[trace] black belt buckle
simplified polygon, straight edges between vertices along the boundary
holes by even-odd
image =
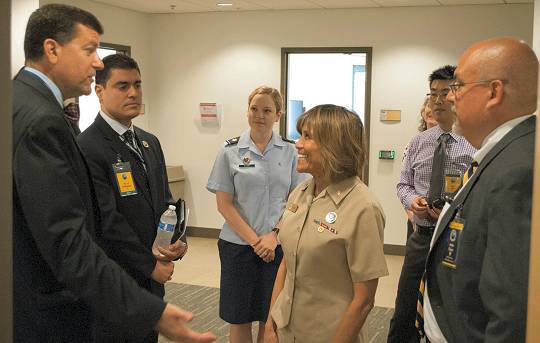
[[[433,226],[422,226],[417,224],[416,227],[417,230],[419,234],[424,235],[432,235],[434,231],[435,227]]]

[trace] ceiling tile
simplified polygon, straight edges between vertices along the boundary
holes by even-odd
[[[482,5],[489,4],[504,4],[504,0],[438,0],[441,4],[446,5],[475,5],[484,4]]]
[[[199,12],[232,11],[269,10],[302,9],[343,8],[389,7],[414,6],[438,6],[469,5],[501,4],[506,3],[510,4],[519,3],[533,3],[535,0],[223,0],[232,2],[234,6],[219,6],[215,5],[221,0],[154,0],[150,1],[146,0],[89,0],[92,1],[145,13],[182,13]],[[174,11],[170,6],[175,5]]]
[[[381,7],[375,3],[371,0],[309,0],[312,2],[317,4],[322,7],[327,8],[356,8],[377,7]]]
[[[209,8],[200,4],[183,1],[167,0],[156,0],[152,1],[140,0],[90,0],[92,1],[105,4],[146,13],[170,13],[193,12],[209,11]],[[171,10],[171,4],[175,4],[175,9]]]
[[[265,7],[255,3],[253,1],[239,0],[185,0],[183,1],[206,7],[212,11],[240,11],[257,10],[261,10],[266,9]],[[232,6],[219,6],[216,4],[221,2],[232,3]],[[168,0],[173,1],[175,0]]]
[[[374,0],[372,1],[383,7],[391,7],[412,6],[440,6],[440,3],[436,0]]]
[[[267,9],[309,9],[322,8],[318,5],[315,2],[307,0],[245,0],[251,3],[256,4],[263,7]]]

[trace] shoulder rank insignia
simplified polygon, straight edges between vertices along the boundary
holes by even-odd
[[[291,140],[284,137],[281,137],[283,141],[294,144],[297,143],[293,140]]]
[[[239,137],[240,139],[239,135],[238,137],[231,138],[226,140],[225,142],[225,146],[227,146],[236,145],[239,141]]]

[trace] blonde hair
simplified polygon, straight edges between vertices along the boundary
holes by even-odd
[[[258,87],[250,93],[249,97],[248,98],[248,109],[251,103],[251,102],[255,95],[263,94],[271,96],[272,99],[276,108],[276,113],[280,113],[282,111],[283,107],[283,99],[281,95],[277,89],[267,86],[262,85]]]
[[[424,113],[429,101],[430,97],[428,96],[427,96],[421,108],[420,113],[420,122],[418,127],[418,131],[422,132],[428,129],[427,124],[427,123],[424,118],[423,113]]]
[[[322,173],[334,182],[353,176],[357,176],[362,177],[366,158],[366,147],[364,127],[361,120],[357,114],[343,107],[329,104],[317,106],[302,114],[298,120],[296,127],[298,132],[301,133],[303,129],[308,130],[319,145],[321,150],[321,157],[324,162],[322,168]]]

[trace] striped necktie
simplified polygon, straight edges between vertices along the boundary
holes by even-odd
[[[126,144],[136,155],[143,164],[144,166],[144,159],[142,154],[138,147],[138,144],[136,144],[135,139],[136,139],[134,133],[130,130],[128,130],[122,135],[124,139]]]

